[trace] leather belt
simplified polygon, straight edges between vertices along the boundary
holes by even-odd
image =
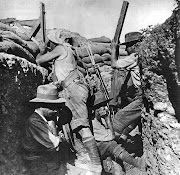
[[[61,84],[61,85],[63,89],[69,86],[75,79],[80,78],[78,71],[79,70],[73,70],[75,71],[71,72],[69,76],[65,78],[66,79],[62,81]]]

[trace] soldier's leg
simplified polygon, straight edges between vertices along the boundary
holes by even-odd
[[[129,139],[132,138],[131,135],[129,135],[133,130],[134,132],[135,133],[140,135],[140,131],[139,130],[140,130],[139,126],[141,122],[140,118],[137,119],[132,123],[125,128],[119,138],[125,140],[127,140],[128,137]],[[138,130],[138,133],[137,130],[136,131],[133,129],[137,128]]]
[[[88,112],[86,104],[87,99],[88,95],[88,91],[82,84],[81,86],[77,84],[71,84],[68,88],[66,92],[67,106],[71,109],[73,116],[71,123],[72,130],[76,133],[76,137],[80,135],[78,142],[75,143],[79,145],[78,147],[76,144],[75,148],[79,156],[83,152],[84,157],[86,157],[86,155],[83,149],[86,149],[90,159],[89,163],[92,165],[88,166],[92,168],[92,167],[98,165],[97,171],[101,172],[102,170],[100,159],[97,149],[97,146],[93,135],[90,129],[88,118]]]
[[[145,171],[145,160],[142,158],[135,158],[129,154],[126,150],[121,147],[121,145],[117,145],[117,146],[113,151],[114,156],[119,159],[120,159],[125,162],[126,162],[143,171]]]
[[[100,142],[98,143],[98,147],[100,151],[102,156],[106,155],[113,156],[116,158],[117,158],[134,166],[135,167],[139,168],[140,170],[144,170],[145,168],[145,161],[141,158],[139,158],[137,159],[130,155],[121,145],[114,141],[110,141],[108,142]]]
[[[120,135],[122,134],[124,129],[129,125],[135,121],[136,119],[140,118],[143,105],[142,102],[143,101],[138,99],[132,102],[128,105],[122,109],[117,112],[113,121],[113,123],[114,131],[118,133]]]
[[[100,165],[101,164],[100,161],[99,155],[96,142],[94,136],[93,136],[89,127],[85,128],[84,128],[80,130],[80,134],[82,138],[82,141],[85,147],[89,154],[91,162],[96,165]]]

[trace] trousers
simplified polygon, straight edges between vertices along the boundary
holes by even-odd
[[[121,135],[123,131],[126,127],[132,123],[137,119],[140,118],[141,114],[141,113],[143,106],[142,98],[139,98],[135,100],[122,109],[121,109],[116,113],[113,121],[113,125],[114,131]]]
[[[113,140],[109,141],[105,141],[97,142],[97,145],[101,155],[102,160],[104,158],[106,158],[104,157],[111,155],[109,156],[114,156],[114,152],[115,148],[119,147],[118,148],[118,152],[120,153],[124,151],[124,148],[115,141]]]
[[[86,85],[79,79],[75,79],[68,87],[64,88],[64,90],[60,93],[60,97],[62,97],[66,99],[66,106],[68,106],[72,112],[73,115],[71,123],[70,122],[72,129],[73,130],[79,127],[79,126],[83,126],[87,127],[89,126],[88,115],[88,110],[86,104],[88,96],[88,93],[89,91]]]

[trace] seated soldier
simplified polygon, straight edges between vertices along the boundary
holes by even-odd
[[[144,171],[145,167],[145,163],[143,159],[138,157],[136,158],[135,158],[128,153],[122,146],[115,141],[110,129],[107,128],[104,118],[108,116],[106,115],[109,115],[109,111],[106,105],[107,105],[108,102],[105,98],[103,94],[98,92],[99,93],[96,93],[94,105],[94,119],[92,120],[93,132],[102,158],[104,158],[109,155],[128,163],[141,170]]]
[[[29,101],[35,106],[35,110],[33,114],[29,118],[26,125],[25,132],[25,137],[23,138],[24,156],[29,170],[32,175],[58,175],[62,174],[62,175],[66,173],[66,163],[76,157],[73,155],[67,142],[63,142],[63,133],[58,133],[56,123],[60,126],[60,122],[57,119],[57,115],[61,119],[61,123],[64,124],[71,121],[72,116],[71,111],[64,104],[66,100],[58,97],[57,87],[51,84],[42,85],[38,86],[37,91],[37,97]],[[67,119],[64,122],[62,118]]]

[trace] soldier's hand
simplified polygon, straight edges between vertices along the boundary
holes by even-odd
[[[39,49],[41,54],[45,52],[47,47],[47,46],[44,42],[40,41],[39,44]]]
[[[62,131],[59,131],[58,135],[60,142],[62,142],[66,140],[64,134],[63,135]]]
[[[115,50],[119,48],[119,46],[113,39],[110,46],[111,50]]]

